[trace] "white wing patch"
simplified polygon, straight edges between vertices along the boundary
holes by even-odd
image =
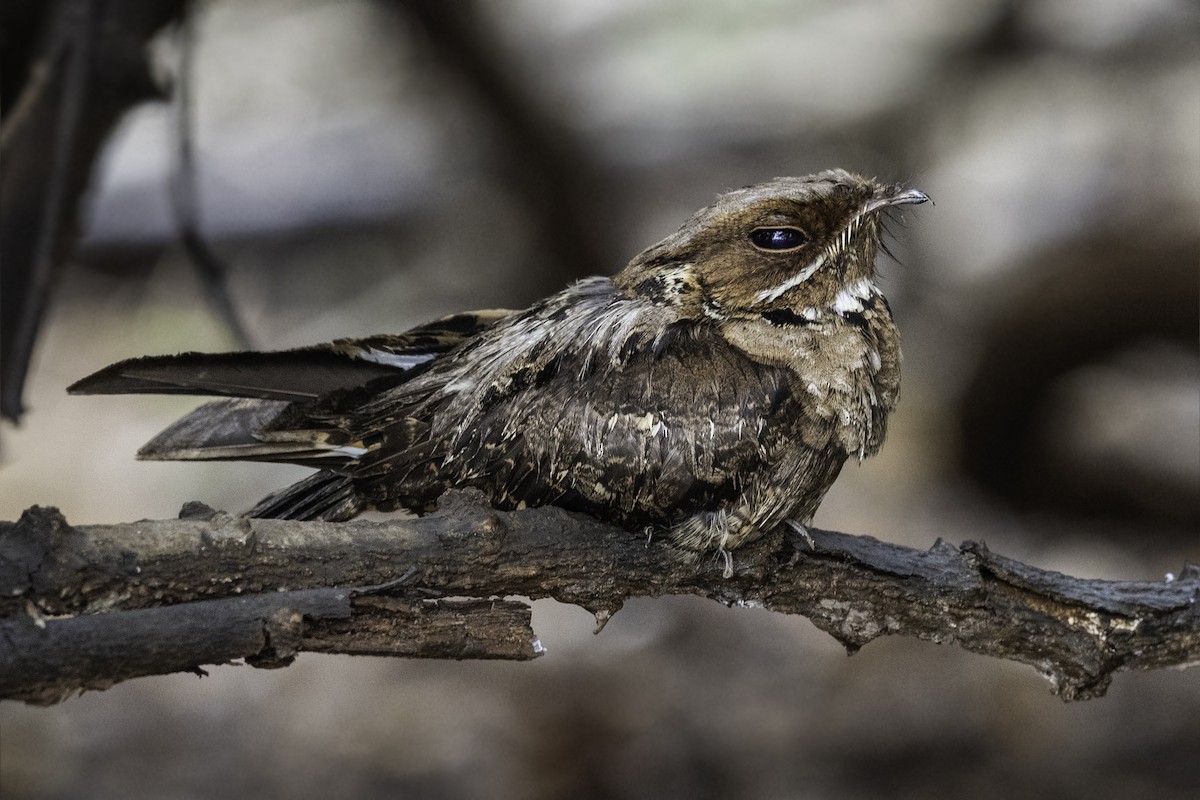
[[[356,358],[366,361],[407,370],[429,361],[437,356],[433,353],[409,353],[399,354],[374,348],[368,348],[355,353]]]

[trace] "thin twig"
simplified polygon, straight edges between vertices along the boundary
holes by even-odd
[[[174,111],[176,150],[175,168],[170,179],[170,197],[182,247],[194,267],[209,300],[230,331],[238,347],[247,350],[254,346],[231,294],[228,278],[229,270],[224,260],[215,252],[202,232],[200,193],[194,143],[194,62],[199,14],[196,3],[192,1],[181,23],[178,38],[179,56],[174,90],[175,94]]]

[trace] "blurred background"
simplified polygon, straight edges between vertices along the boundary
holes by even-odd
[[[164,397],[67,397],[64,386],[115,360],[136,355],[239,347],[274,349],[401,329],[443,314],[474,307],[520,307],[587,274],[611,274],[725,188],[837,166],[922,188],[937,204],[906,209],[881,277],[906,342],[904,395],[882,455],[845,471],[818,515],[817,525],[920,547],[972,539],[1024,562],[1084,577],[1158,580],[1200,554],[1200,9],[1185,0],[745,0],[699,4],[672,0],[514,0],[504,3],[420,0],[212,0],[181,6],[147,28],[152,78],[170,101],[139,103],[80,133],[96,139],[96,159],[77,188],[79,244],[54,276],[32,354],[20,424],[0,427],[0,519],[14,519],[30,504],[57,505],[74,524],[170,517],[192,498],[235,512],[305,473],[300,467],[136,463],[134,450],[196,402]],[[142,679],[45,709],[0,704],[0,793],[6,798],[201,797],[667,798],[1196,797],[1200,787],[1200,671],[1119,675],[1106,698],[1065,706],[1032,669],[906,639],[876,640],[852,659],[806,621],[682,597],[632,602],[596,638],[587,612],[542,600],[534,621],[549,654],[530,664],[446,663],[305,655],[283,671],[223,665],[209,675]],[[23,74],[7,61],[42,40],[14,0],[2,16],[6,134],[19,113]],[[4,215],[15,228],[31,202],[22,192],[5,195]],[[6,325],[22,313],[24,297],[5,276]],[[6,171],[31,164],[7,151]]]

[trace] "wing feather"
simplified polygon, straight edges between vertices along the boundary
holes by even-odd
[[[787,369],[754,362],[703,321],[680,318],[676,309],[639,301],[597,281],[577,286],[495,326],[473,342],[468,356],[436,363],[420,377],[351,406],[323,407],[320,416],[357,438],[383,437],[383,446],[361,458],[354,468],[361,490],[379,506],[427,507],[448,486],[477,486],[503,507],[554,503],[629,525],[660,524],[737,501],[749,475],[767,468],[774,445],[786,439],[803,419],[802,397],[792,389]],[[287,425],[311,424],[313,409],[299,408]]]

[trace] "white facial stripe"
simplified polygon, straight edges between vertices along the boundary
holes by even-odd
[[[789,290],[807,281],[825,262],[825,255],[821,254],[806,268],[774,288],[759,292],[756,296],[756,300],[760,302],[773,302]]]

